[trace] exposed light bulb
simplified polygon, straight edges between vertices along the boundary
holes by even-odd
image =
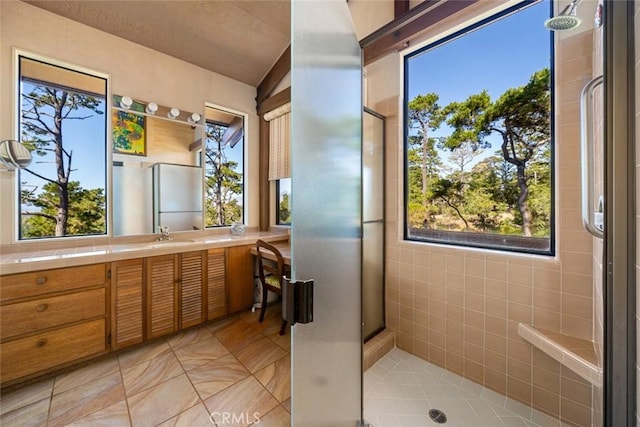
[[[127,96],[122,96],[121,100],[120,101],[120,107],[126,110],[130,109],[133,103],[133,99],[131,97]]]
[[[171,108],[167,114],[167,117],[171,119],[175,119],[180,115],[180,111],[179,109],[174,107],[175,108]]]
[[[146,106],[145,109],[146,113],[152,115],[154,115],[157,111],[158,110],[158,106],[157,104],[153,102],[149,102]]]
[[[186,120],[191,124],[196,124],[200,121],[201,117],[200,114],[196,113],[192,113],[190,117]]]

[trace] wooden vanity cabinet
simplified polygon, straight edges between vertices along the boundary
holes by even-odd
[[[144,340],[144,296],[145,267],[143,258],[111,262],[111,302],[112,311],[111,315],[112,323],[112,348],[116,350],[140,343]]]
[[[55,269],[0,276],[0,365],[3,386],[35,377],[114,350],[118,350],[164,335],[249,308],[253,303],[253,259],[250,253],[252,245],[245,245],[118,261],[107,263]]]
[[[108,351],[107,338],[110,326],[108,322],[109,302],[109,286],[106,263],[91,265],[47,270],[9,275],[0,277],[0,364],[3,386],[44,373],[104,353]]]
[[[180,265],[178,286],[179,288],[179,330],[205,322],[207,318],[207,284],[206,280],[208,276],[207,265],[208,258],[206,251],[199,251],[195,252],[189,252],[180,254]]]
[[[241,246],[235,246],[226,248],[226,256],[227,288],[229,293],[228,308],[228,313],[235,313],[250,308],[253,304],[254,294],[253,271],[253,258],[250,252],[253,245],[245,245]]]
[[[153,338],[171,333],[175,331],[205,322],[208,314],[208,261],[209,257],[207,251],[196,251],[177,254],[146,258],[146,313],[147,319],[146,338]]]
[[[146,258],[146,339],[153,338],[171,333],[178,329],[178,307],[177,303],[179,290],[178,285],[178,265],[179,254],[172,254],[170,255],[158,256]]]
[[[225,316],[228,312],[227,296],[228,296],[226,281],[226,252],[225,248],[216,248],[207,250],[207,320],[213,320]]]

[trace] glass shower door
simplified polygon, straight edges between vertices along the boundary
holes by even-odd
[[[385,327],[384,308],[384,123],[384,117],[365,107],[363,117],[362,179],[363,204],[362,275],[363,333],[365,341],[371,338]]]
[[[291,229],[292,275],[294,280],[314,279],[313,322],[292,326],[292,387],[291,416],[293,426],[356,426],[362,417],[361,238],[361,124],[362,120],[361,53],[347,5],[343,0],[321,1],[293,0],[292,7],[291,138],[292,148],[292,225]]]

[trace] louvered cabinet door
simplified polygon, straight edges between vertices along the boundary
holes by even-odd
[[[180,269],[181,267],[180,296],[180,328],[186,328],[204,322],[206,313],[205,312],[206,290],[205,284],[206,270],[206,251],[183,253],[180,256],[181,260]]]
[[[177,261],[178,255],[167,255],[147,258],[147,338],[152,338],[168,334],[177,330],[177,303],[178,298],[177,273]]]
[[[212,320],[223,316],[227,314],[227,299],[225,269],[225,248],[208,249],[207,270],[207,319]]]
[[[112,301],[112,345],[115,350],[142,342],[144,338],[143,307],[144,259],[133,259],[111,263]]]

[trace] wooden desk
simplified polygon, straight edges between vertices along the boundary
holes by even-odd
[[[271,244],[277,248],[281,253],[283,257],[286,266],[291,266],[291,250],[289,241],[278,241],[276,242],[271,242]],[[271,260],[276,261],[276,260],[272,253],[268,252],[265,252],[264,257]],[[255,244],[250,251],[253,256],[257,256],[258,254]]]

